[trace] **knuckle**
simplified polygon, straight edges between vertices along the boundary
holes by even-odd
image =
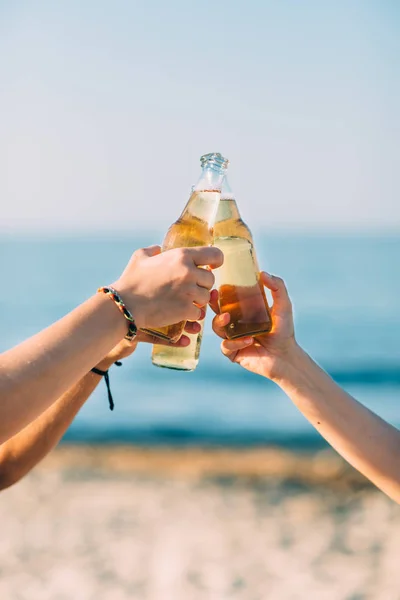
[[[206,270],[202,269],[197,269],[196,278],[197,281],[199,286],[205,288],[209,290],[213,287],[215,280],[215,279],[214,275],[210,272]]]
[[[205,288],[209,289],[212,287],[212,283],[213,284],[208,272],[203,272],[205,273],[198,272],[197,277],[198,285]]]
[[[139,259],[143,257],[145,253],[143,248],[139,248],[133,253],[132,258],[133,259]]]
[[[174,249],[169,250],[171,259],[172,259],[173,256],[174,261],[178,264],[180,264],[184,262],[184,249],[182,248],[174,248]]]
[[[215,275],[211,272],[206,272],[208,273],[208,277],[209,285],[207,286],[210,290],[214,285],[215,281]]]
[[[192,259],[191,250],[190,248],[181,248],[180,251],[181,260],[186,264],[187,263],[192,263]]]
[[[283,292],[288,296],[287,289],[285,282],[282,278],[280,278],[279,283],[279,285]]]
[[[188,280],[191,281],[191,277],[192,273],[190,268],[188,265],[182,264],[180,266],[179,275],[179,279],[182,283],[186,283]]]
[[[191,283],[188,285],[187,294],[191,300],[198,298],[198,288],[197,284],[193,283]]]
[[[217,247],[213,247],[209,249],[212,251],[211,257],[213,261],[218,263],[222,264],[224,260],[224,256],[222,251],[218,248]]]
[[[217,260],[222,260],[223,258],[223,253],[221,249],[216,247],[213,247],[212,249],[214,253],[215,258],[219,259]]]

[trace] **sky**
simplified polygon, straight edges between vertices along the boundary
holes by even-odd
[[[27,1],[0,0],[0,231],[42,233],[127,231],[165,228],[178,217],[200,172],[199,159],[204,152],[219,151],[230,160],[229,179],[247,224],[268,230],[337,231],[400,230],[400,4],[394,0],[279,1],[175,0],[117,1],[93,0]]]

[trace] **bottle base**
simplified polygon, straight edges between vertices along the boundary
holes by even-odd
[[[174,370],[187,372],[191,372],[195,370],[199,361],[193,360],[189,360],[185,361],[180,364],[168,363],[168,361],[156,360],[153,359],[152,362],[153,365],[160,368],[164,368]]]
[[[161,332],[154,330],[143,328],[144,329],[140,329],[140,331],[148,335],[155,337],[164,341],[168,341],[169,342],[174,343],[179,340],[179,337],[175,336],[172,338],[165,334]]]
[[[159,368],[161,368],[179,371],[184,372],[193,372],[195,369],[195,367],[190,368],[186,367],[175,366],[162,364],[153,363],[153,365]]]
[[[226,335],[227,339],[231,340],[235,340],[247,337],[256,337],[269,334],[272,330],[272,326],[263,330],[258,330],[242,332],[238,332],[237,334],[232,334],[230,330],[228,325],[224,330]]]

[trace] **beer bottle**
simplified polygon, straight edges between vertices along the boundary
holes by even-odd
[[[222,250],[224,257],[224,264],[214,271],[216,280],[215,285],[219,293],[219,308],[221,312],[230,313],[230,321],[225,327],[225,332],[228,339],[236,339],[249,336],[256,336],[270,332],[272,325],[272,321],[263,285],[261,279],[251,232],[240,216],[234,195],[231,190],[225,175],[222,188],[220,201],[214,225],[214,245]]]
[[[183,347],[167,347],[162,345],[156,344],[153,345],[152,356],[152,363],[157,366],[179,370],[192,371],[196,368],[199,361],[200,350],[203,333],[205,318],[200,323],[201,329],[198,334],[185,334],[190,340],[189,346]],[[192,194],[194,191],[196,186],[192,186]],[[207,307],[206,306],[202,308],[206,311]]]
[[[222,182],[228,161],[218,153],[209,153],[200,158],[202,170],[198,183],[192,189],[191,195],[179,219],[171,225],[165,237],[162,247],[162,251],[167,251],[174,248],[212,245],[213,239],[212,228],[219,202]],[[192,341],[188,348],[172,348],[156,345],[153,351],[153,365],[184,370],[191,370],[197,365],[198,353],[194,365],[187,369],[186,359],[175,355],[178,350],[187,351],[196,355],[198,336],[190,336],[197,339]],[[181,336],[185,326],[185,321],[156,329],[143,329],[148,333],[169,341],[176,342]]]

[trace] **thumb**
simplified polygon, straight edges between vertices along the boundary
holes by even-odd
[[[284,282],[280,277],[272,276],[265,272],[261,272],[261,279],[265,287],[267,287],[271,292],[273,300],[273,308],[275,313],[284,314],[291,311],[292,307],[290,299]]]
[[[155,256],[161,253],[161,247],[158,245],[153,245],[142,249],[142,251],[146,256],[151,257]]]

